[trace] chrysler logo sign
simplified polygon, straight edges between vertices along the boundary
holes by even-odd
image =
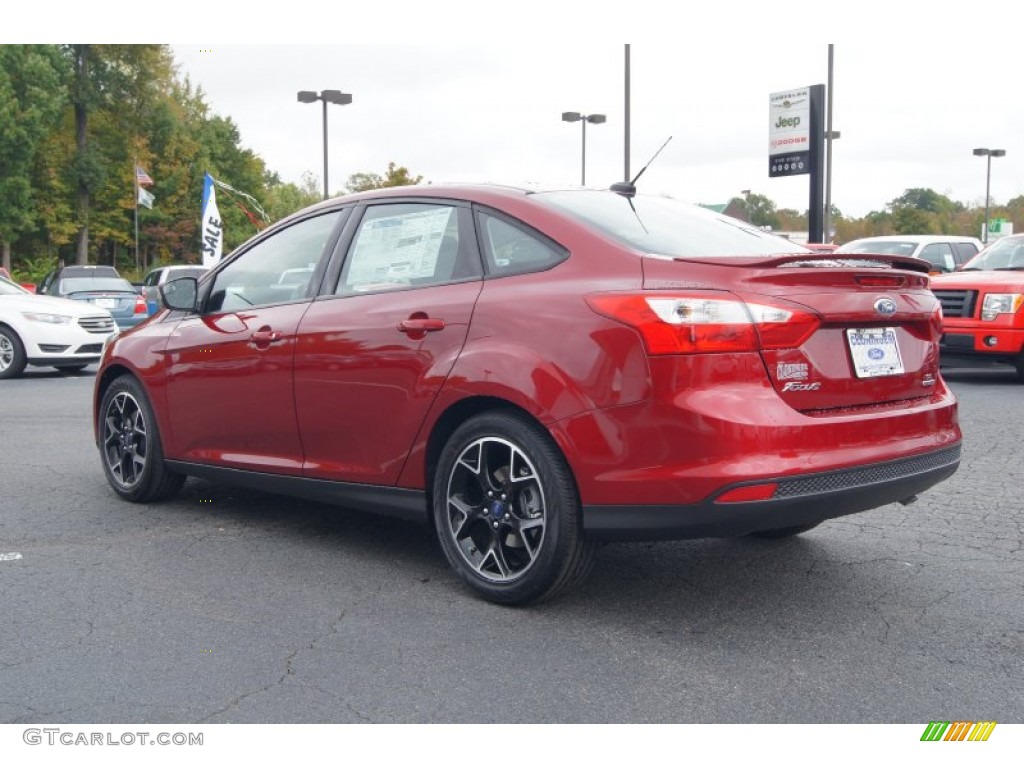
[[[892,298],[886,297],[879,297],[874,303],[874,310],[884,317],[890,317],[896,313],[897,309],[897,304]]]

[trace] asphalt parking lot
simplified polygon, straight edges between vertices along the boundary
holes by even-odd
[[[90,407],[93,367],[76,376],[41,370],[0,385],[0,723],[307,723],[416,722],[927,723],[933,720],[1024,722],[1024,553],[1022,523],[1024,389],[1009,372],[971,369],[946,372],[961,401],[965,454],[959,473],[908,508],[896,505],[834,521],[792,541],[713,540],[605,546],[588,583],[559,601],[525,610],[483,603],[461,587],[425,528],[330,507],[190,480],[176,500],[146,507],[122,502],[107,488],[91,438]]]

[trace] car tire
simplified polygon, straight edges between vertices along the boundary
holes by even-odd
[[[143,503],[164,499],[176,493],[184,482],[185,476],[170,470],[165,465],[161,440],[156,420],[148,398],[140,383],[133,376],[125,375],[114,380],[104,394],[101,404],[99,420],[99,444],[103,469],[109,483],[115,492],[126,500]]]
[[[767,539],[780,539],[787,538],[801,534],[817,527],[821,523],[813,523],[809,524],[759,531],[747,534],[752,537]]]
[[[440,455],[435,474],[432,500],[435,527],[441,547],[450,565],[468,586],[490,601],[510,606],[545,601],[583,581],[593,564],[596,544],[583,536],[580,504],[573,477],[563,456],[544,429],[522,417],[502,411],[483,413],[469,419],[452,433]]]
[[[0,379],[10,379],[20,376],[27,364],[27,359],[22,341],[15,331],[6,325],[0,325]]]
[[[1024,382],[1024,350],[1023,348],[1014,361],[1014,366],[1016,371],[1017,377],[1020,382]]]

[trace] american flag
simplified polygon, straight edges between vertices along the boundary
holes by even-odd
[[[143,187],[153,185],[154,181],[141,166],[136,166],[136,180],[138,185]]]

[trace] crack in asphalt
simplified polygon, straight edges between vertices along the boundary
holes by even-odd
[[[290,677],[294,678],[295,674],[292,664],[294,660],[301,652],[315,650],[318,643],[333,635],[338,633],[338,627],[344,619],[350,609],[345,609],[332,622],[328,631],[318,636],[305,645],[294,650],[284,659],[284,671],[278,679],[258,689],[241,694],[222,707],[197,720],[197,722],[207,723],[212,719],[233,709],[247,699],[270,690],[285,683]],[[300,686],[313,689],[329,695],[366,722],[373,722],[335,694],[309,683],[294,683]]]

